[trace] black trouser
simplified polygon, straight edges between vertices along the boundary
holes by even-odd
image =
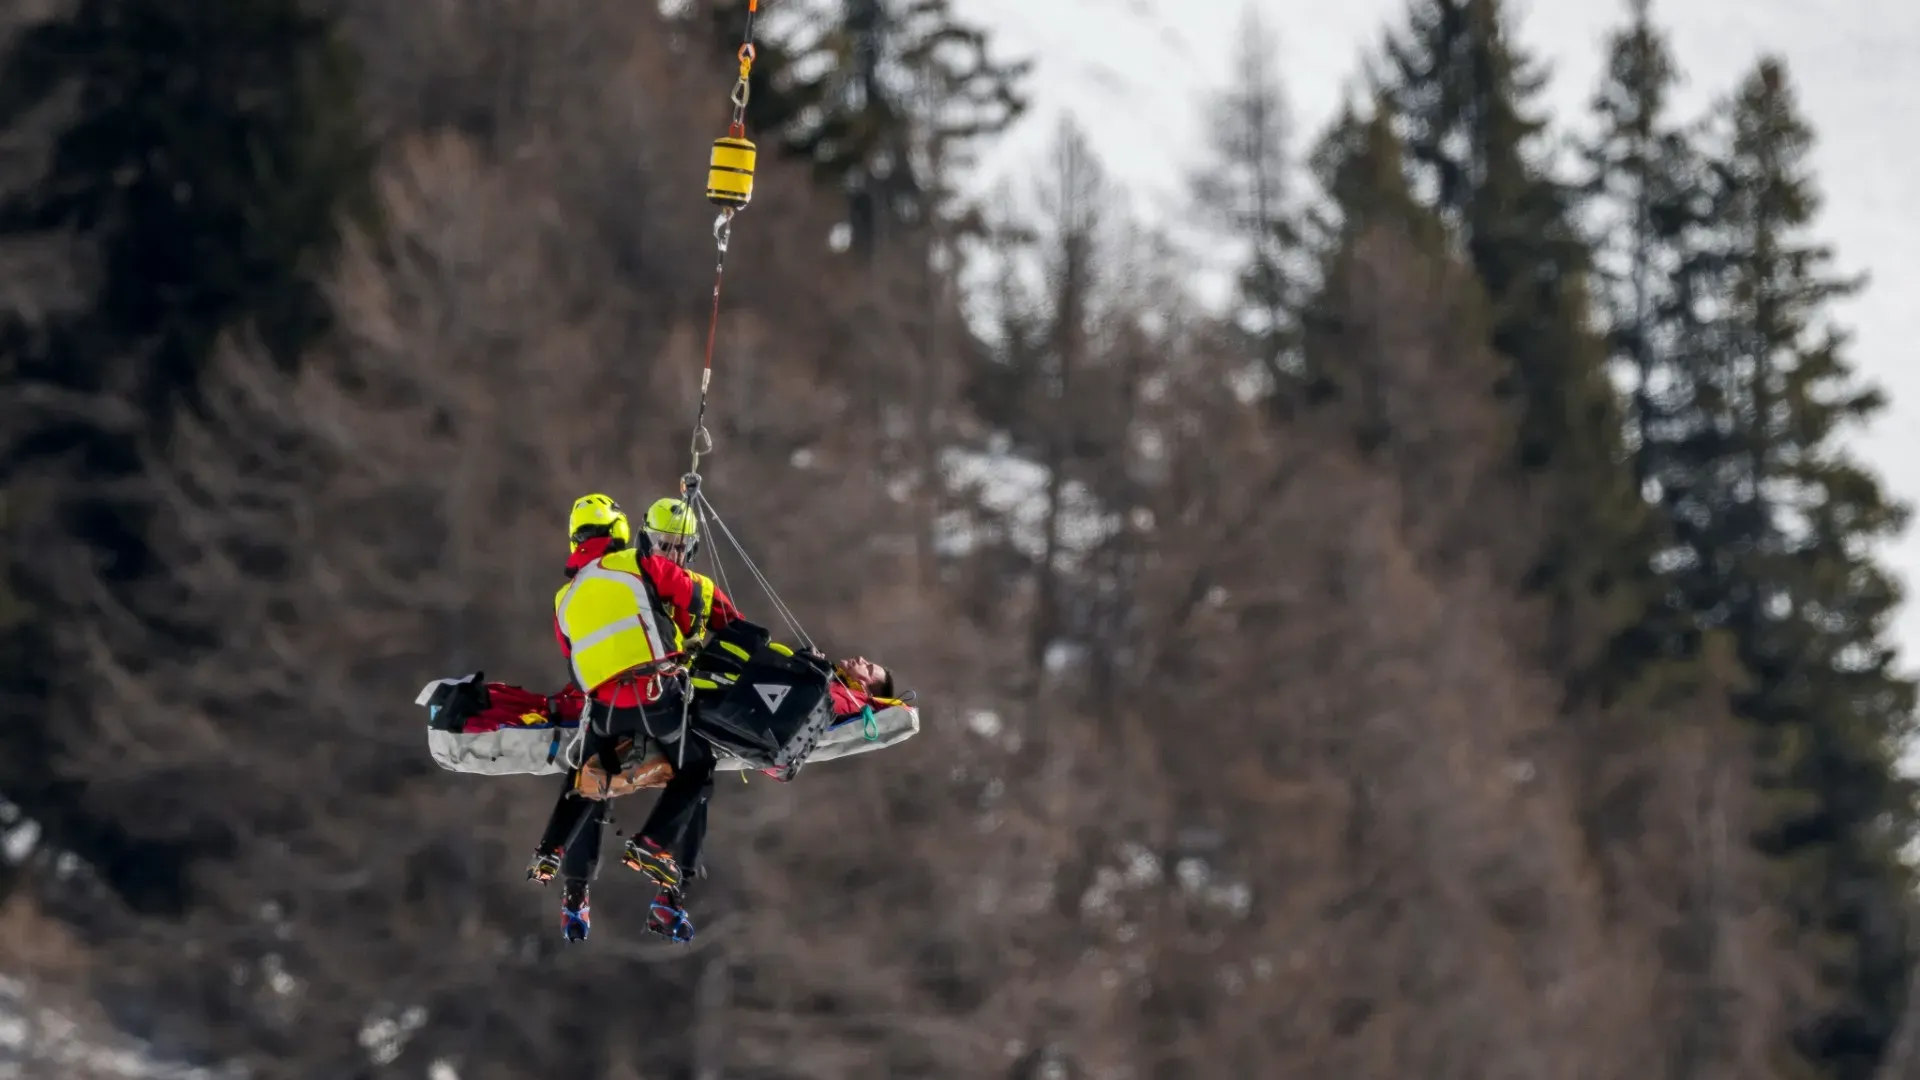
[[[684,882],[696,869],[707,825],[707,808],[714,786],[716,758],[712,749],[702,738],[690,735],[683,762],[679,761],[678,747],[666,748],[669,758],[678,762],[675,772],[662,791],[638,835],[670,851],[680,865]]]
[[[593,705],[582,723],[593,721],[580,748],[583,763],[620,738],[655,735],[677,767],[638,834],[670,852],[687,876],[696,869],[707,825],[707,805],[714,786],[715,755],[705,740],[689,734],[683,762],[677,745],[682,715],[680,700],[676,696],[646,709],[620,708],[607,713],[605,705]],[[560,875],[566,881],[590,881],[596,872],[609,801],[585,799],[573,794],[578,774],[577,768],[563,776],[563,785],[539,844],[543,852],[564,847]]]
[[[565,847],[559,872],[564,881],[591,881],[597,868],[607,807],[607,801],[584,799],[573,794],[578,772],[577,768],[562,776],[563,786],[539,843],[539,850],[548,852]]]

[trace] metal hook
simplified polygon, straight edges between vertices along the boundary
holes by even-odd
[[[725,208],[716,219],[713,228],[713,233],[718,249],[722,254],[727,251],[730,238],[730,230],[731,222],[734,212],[734,208]]]
[[[704,456],[712,452],[713,444],[709,430],[702,424],[696,430],[692,441],[691,452],[697,456]],[[698,482],[698,474],[688,474],[693,476],[696,486]]]

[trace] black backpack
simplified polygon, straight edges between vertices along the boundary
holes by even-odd
[[[491,707],[489,690],[483,672],[478,671],[462,680],[442,680],[424,702],[429,711],[429,729],[458,733],[462,732],[467,720]]]
[[[692,730],[718,748],[739,757],[755,769],[780,769],[790,779],[834,720],[829,687],[834,672],[825,659],[795,653],[773,642],[767,629],[738,619],[715,634],[689,665],[694,681]]]

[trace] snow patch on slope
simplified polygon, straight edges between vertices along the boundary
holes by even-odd
[[[949,447],[942,455],[943,473],[951,491],[970,493],[978,510],[952,512],[939,524],[937,546],[942,555],[960,557],[994,542],[1005,543],[1029,559],[1043,559],[1046,549],[1048,470],[1042,465],[998,447],[983,452]],[[1070,480],[1061,485],[1060,502],[1058,569],[1068,570],[1121,526],[1119,515],[1106,510],[1084,485]]]

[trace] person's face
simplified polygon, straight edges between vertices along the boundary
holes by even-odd
[[[863,657],[857,657],[840,662],[841,670],[850,678],[869,688],[882,681],[885,676],[884,668]]]
[[[689,538],[682,536],[650,531],[649,536],[655,551],[672,559],[678,560],[683,558],[687,549]]]

